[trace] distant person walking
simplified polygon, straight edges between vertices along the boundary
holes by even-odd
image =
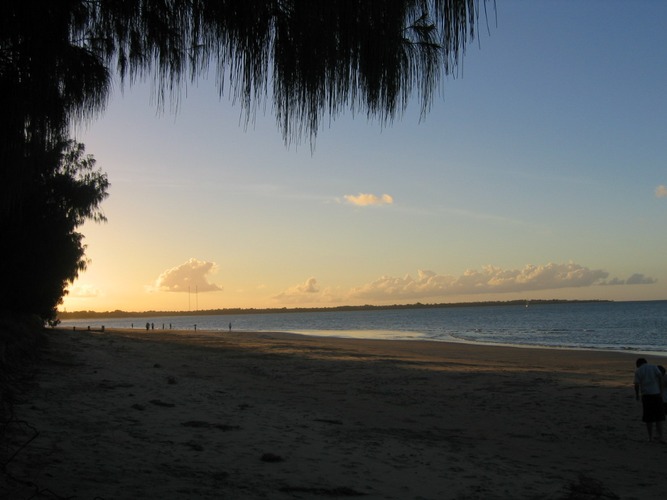
[[[638,358],[636,361],[636,368],[634,378],[634,384],[636,399],[638,402],[641,394],[642,408],[643,412],[642,416],[642,420],[646,425],[649,441],[653,441],[653,424],[655,424],[656,434],[657,441],[663,442],[662,424],[665,419],[665,412],[662,399],[663,381],[663,375],[657,366],[648,363],[645,358]]]
[[[230,321],[229,326],[229,331],[231,334],[232,328],[232,324]]]

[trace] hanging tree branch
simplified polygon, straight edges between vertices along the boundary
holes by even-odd
[[[468,41],[475,36],[479,0],[328,0],[324,2],[308,0],[99,0],[89,4],[88,47],[110,65],[115,65],[122,78],[129,80],[152,78],[156,84],[158,103],[164,106],[167,96],[178,100],[178,92],[189,81],[194,81],[214,65],[221,95],[227,93],[250,114],[263,102],[269,100],[286,143],[308,135],[314,140],[324,116],[335,117],[346,109],[365,114],[386,124],[403,111],[415,93],[420,100],[422,113],[427,111],[443,75],[450,74],[457,66]]]

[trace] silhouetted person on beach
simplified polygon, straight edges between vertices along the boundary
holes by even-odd
[[[229,332],[233,331],[232,330],[232,324],[230,321],[229,326]]]
[[[634,379],[634,384],[636,400],[639,401],[641,393],[642,409],[643,409],[642,420],[646,425],[649,441],[653,441],[653,424],[655,423],[656,432],[658,441],[663,442],[662,423],[665,419],[665,412],[662,400],[663,376],[657,366],[648,363],[646,359],[639,357],[636,361],[636,367]]]
[[[146,324],[146,330],[148,331],[150,328],[150,324],[148,321]]]

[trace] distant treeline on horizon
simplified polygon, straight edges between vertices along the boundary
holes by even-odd
[[[407,304],[344,306],[300,308],[233,308],[187,311],[146,311],[136,312],[117,310],[104,312],[92,311],[58,311],[58,318],[62,320],[67,319],[104,318],[141,317],[174,316],[230,315],[239,314],[261,314],[284,313],[317,312],[343,312],[377,310],[417,309],[464,307],[502,306],[560,304],[579,303],[613,302],[609,300],[563,300],[559,299],[535,300],[518,299],[507,301],[492,301],[426,304],[421,303]]]

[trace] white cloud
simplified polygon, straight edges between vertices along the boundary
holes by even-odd
[[[357,195],[345,195],[344,198],[348,203],[358,206],[368,206],[389,205],[393,204],[393,197],[387,194],[384,194],[379,197],[377,195],[365,193],[360,193]]]
[[[659,185],[655,190],[655,196],[659,198],[666,197],[667,197],[667,186],[663,185]]]
[[[572,262],[565,264],[527,265],[521,269],[504,269],[492,266],[484,266],[481,271],[469,269],[459,276],[439,275],[431,271],[419,270],[416,279],[409,275],[402,277],[394,277],[384,276],[370,283],[352,289],[348,296],[353,299],[376,300],[411,300],[438,296],[455,295],[520,292],[612,284],[646,284],[655,283],[654,279],[638,274],[634,275],[623,282],[615,278],[607,283],[608,273],[602,270],[594,270]]]
[[[73,298],[94,298],[100,296],[100,291],[92,285],[78,284],[76,285],[71,285],[68,289],[68,297]]]
[[[342,301],[342,294],[336,293],[330,288],[326,288],[322,289],[318,284],[316,278],[310,277],[305,282],[297,284],[274,296],[272,299],[285,303],[303,304],[324,303],[330,304]]]
[[[288,300],[293,301],[308,295],[318,294],[320,290],[317,285],[317,281],[315,277],[310,277],[305,282],[292,286],[274,297],[274,299],[283,300]],[[306,297],[309,300],[313,297]]]
[[[164,271],[156,280],[153,286],[148,288],[153,291],[180,292],[201,292],[218,291],[223,290],[221,286],[208,282],[208,276],[218,270],[215,263],[191,258],[183,264]]]

